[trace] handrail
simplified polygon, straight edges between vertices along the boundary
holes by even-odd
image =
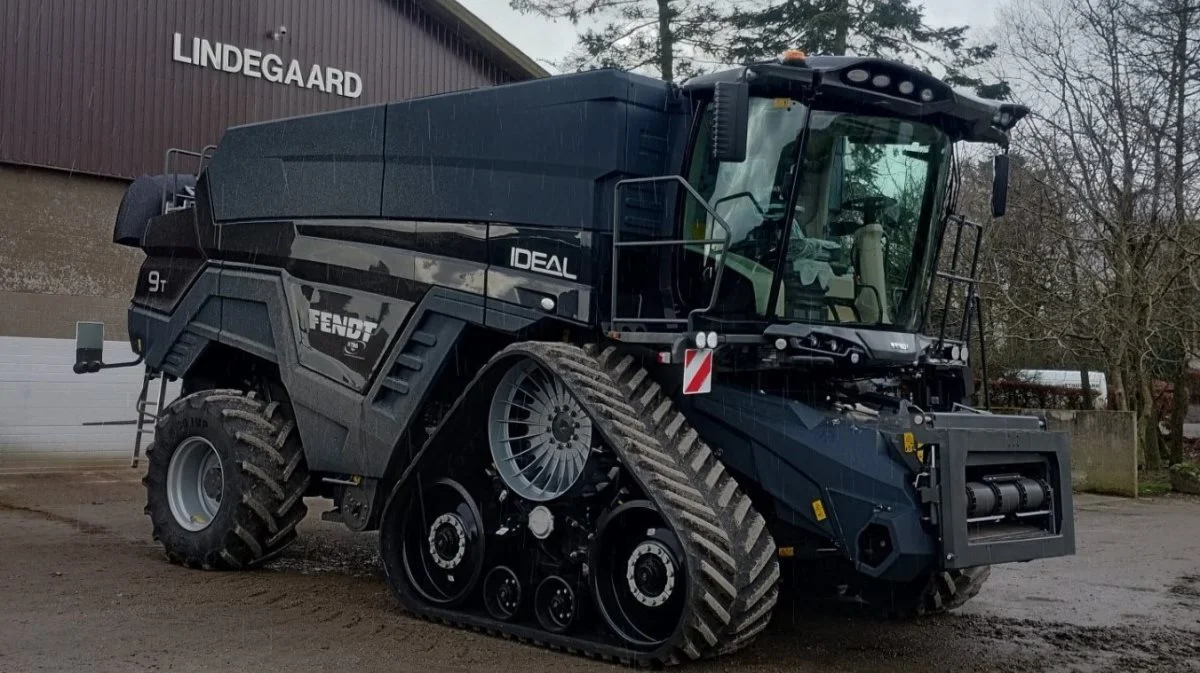
[[[197,158],[202,168],[208,147],[198,152],[177,148],[171,148],[166,151],[164,157],[164,175],[170,176],[171,183],[171,193],[177,195],[179,191],[178,171],[174,170],[174,164],[173,160],[180,156],[187,156]],[[168,191],[165,185],[161,191],[160,212],[167,212]]]
[[[618,322],[660,324],[687,323],[690,330],[696,316],[712,311],[716,305],[725,264],[724,254],[731,244],[732,230],[714,208],[686,179],[678,175],[651,176],[620,180],[614,187],[612,242],[612,267],[609,317],[614,331]],[[723,246],[721,255],[717,257],[717,268],[714,276],[712,293],[707,307],[690,310],[686,319],[660,318],[618,318],[617,311],[619,286],[618,279],[618,250],[623,247],[651,247],[671,245],[708,245],[719,244]],[[621,189],[624,185],[658,183],[667,181],[678,182],[704,209],[724,232],[724,239],[704,239],[698,240],[674,239],[663,241],[622,241],[620,237],[622,208],[620,198]]]

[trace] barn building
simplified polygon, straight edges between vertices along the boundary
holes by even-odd
[[[217,141],[228,126],[530,79],[547,73],[454,0],[208,0],[201,2],[126,0],[6,0],[0,4],[0,242],[0,336],[72,338],[76,320],[104,320],[109,339],[123,339],[126,307],[143,253],[111,244],[112,224],[123,190],[136,175],[164,173],[164,151],[173,147],[198,150]]]
[[[127,465],[134,442],[134,405],[142,382],[139,368],[115,369],[84,377],[71,373],[76,320],[105,321],[108,361],[132,360],[126,334],[126,311],[144,253],[112,243],[115,214],[128,183],[138,175],[163,173],[168,148],[199,149],[216,143],[229,126],[531,79],[548,74],[454,0],[1,0],[0,5],[0,473]],[[195,164],[176,167],[194,172]]]

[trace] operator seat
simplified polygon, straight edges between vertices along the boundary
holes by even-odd
[[[884,247],[883,243],[884,229],[880,223],[872,222],[859,227],[854,234],[853,262],[859,278],[859,288],[855,302],[855,307],[862,321],[868,323],[890,323],[890,313],[887,301],[887,292]]]

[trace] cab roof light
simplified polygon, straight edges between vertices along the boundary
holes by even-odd
[[[806,55],[804,51],[797,49],[786,49],[781,55],[779,59],[781,63],[788,64],[801,64],[806,60]]]

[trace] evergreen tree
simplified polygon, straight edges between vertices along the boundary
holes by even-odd
[[[789,48],[799,48],[810,54],[856,55],[887,58],[925,66],[938,65],[945,71],[944,78],[950,85],[974,89],[980,96],[1003,99],[1010,94],[1007,82],[987,82],[971,73],[973,69],[993,58],[997,49],[996,44],[970,45],[967,39],[968,26],[937,28],[928,24],[920,0],[770,0],[767,4],[748,9],[735,9],[729,22],[734,32],[728,44],[727,59],[735,63],[770,58]]]
[[[609,67],[638,71],[650,71],[665,80],[681,79],[703,72],[705,62],[710,62],[721,34],[728,31],[728,1],[712,0],[509,0],[511,7],[521,13],[537,15],[556,20],[567,20],[577,27],[588,24],[579,35],[579,43],[573,53],[555,66],[565,71],[575,71]]]

